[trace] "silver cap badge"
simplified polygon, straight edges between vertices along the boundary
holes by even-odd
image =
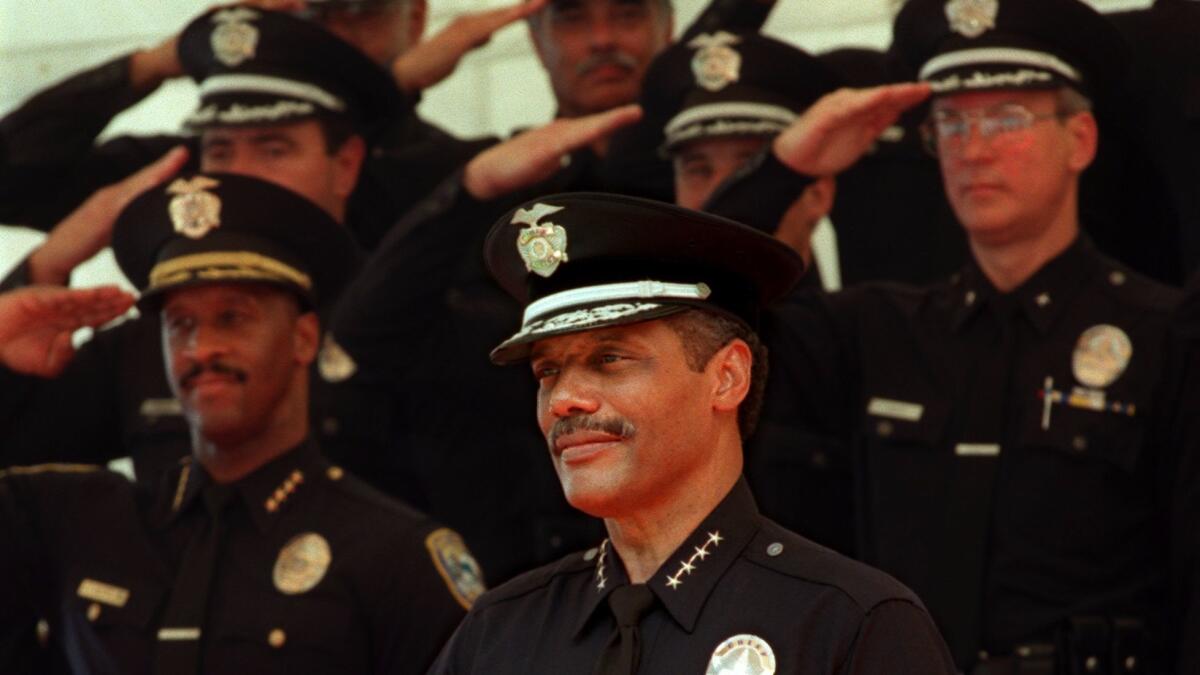
[[[741,41],[738,36],[722,31],[712,34],[701,34],[689,42],[688,46],[697,49],[691,64],[692,70],[698,85],[711,92],[716,92],[737,81],[740,77],[741,55],[730,46]]]
[[[995,28],[995,21],[998,11],[999,0],[950,0],[945,7],[945,12],[951,29],[968,38],[976,38],[991,29]]]
[[[319,534],[312,532],[296,535],[281,549],[273,570],[273,580],[277,589],[284,594],[293,595],[304,593],[315,587],[324,576],[332,561],[331,549],[326,539]]]
[[[204,176],[197,176],[190,180],[180,178],[174,181],[167,189],[168,193],[176,195],[168,204],[169,214],[175,231],[190,238],[197,239],[201,238],[220,225],[221,200],[207,189],[218,187],[220,181]]]
[[[1108,387],[1121,376],[1129,364],[1133,351],[1131,340],[1123,330],[1113,325],[1101,324],[1087,329],[1080,336],[1076,344],[1072,359],[1073,372],[1077,380],[1085,386],[1097,389]]]
[[[773,675],[776,671],[776,659],[772,648],[767,642],[758,636],[747,634],[740,634],[729,638],[721,643],[712,654],[706,675]]]
[[[543,277],[550,277],[561,263],[567,262],[567,233],[562,226],[549,222],[541,224],[541,219],[566,208],[539,203],[528,209],[519,209],[511,220],[511,224],[523,224],[528,226],[518,233],[517,244],[518,252],[528,270]]]
[[[254,58],[259,38],[259,30],[248,21],[258,18],[259,13],[247,8],[239,7],[217,12],[212,18],[213,22],[218,24],[211,34],[211,47],[216,58],[228,67],[236,67],[247,60]]]

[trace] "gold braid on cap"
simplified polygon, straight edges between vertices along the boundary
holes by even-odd
[[[193,254],[175,258],[156,264],[150,274],[150,290],[157,290],[195,280],[215,281],[228,280],[252,280],[282,282],[293,284],[307,291],[312,289],[311,278],[293,267],[275,259],[257,253],[241,251],[237,252],[217,252]]]

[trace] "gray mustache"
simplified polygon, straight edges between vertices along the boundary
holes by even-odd
[[[633,437],[636,433],[636,427],[630,422],[622,418],[600,418],[588,415],[576,415],[557,420],[552,426],[549,435],[549,442],[552,448],[556,445],[557,439],[563,435],[580,431],[595,431],[612,435],[625,439]]]
[[[638,64],[637,60],[632,56],[624,52],[616,51],[611,52],[605,52],[592,55],[577,65],[576,70],[576,75],[584,75],[599,67],[607,65],[615,65],[632,71],[636,69]]]

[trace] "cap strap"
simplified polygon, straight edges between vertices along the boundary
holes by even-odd
[[[945,53],[931,59],[920,69],[919,78],[923,80],[929,78],[932,74],[943,70],[972,65],[1001,63],[1038,68],[1054,72],[1076,82],[1082,82],[1082,77],[1078,70],[1051,54],[1034,50],[1000,47],[966,49]]]
[[[150,274],[150,291],[198,279],[208,281],[239,280],[275,281],[291,283],[307,291],[312,289],[312,282],[309,276],[289,265],[278,260],[256,253],[244,251],[224,251],[186,255],[170,259],[155,265]]]
[[[689,284],[644,280],[640,281],[607,284],[571,289],[550,295],[530,304],[524,312],[523,321],[525,325],[565,308],[596,303],[602,303],[620,300],[651,299],[675,299],[706,300],[712,291],[705,283]]]
[[[340,112],[346,109],[345,101],[317,86],[309,83],[264,75],[246,74],[224,74],[207,77],[199,86],[201,97],[232,92],[271,94],[309,101],[330,110]]]

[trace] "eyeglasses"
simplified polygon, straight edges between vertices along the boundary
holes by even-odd
[[[934,156],[947,153],[956,154],[960,153],[969,140],[972,126],[976,128],[980,137],[994,150],[1002,150],[1024,140],[1026,132],[1037,122],[1050,119],[1062,119],[1070,115],[1061,111],[1045,114],[1036,114],[1019,104],[1008,103],[981,110],[966,112],[947,110],[936,111],[920,126],[925,149]]]

